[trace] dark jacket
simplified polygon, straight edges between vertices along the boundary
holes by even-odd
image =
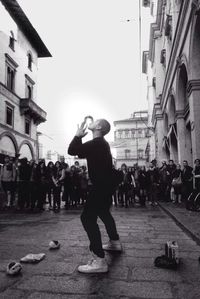
[[[112,164],[112,158],[109,145],[103,137],[94,138],[94,139],[83,144],[81,138],[75,136],[69,146],[68,150],[68,154],[73,155],[78,155],[79,158],[86,158],[87,160],[89,177],[93,185],[101,187],[106,186],[104,187],[111,185]]]

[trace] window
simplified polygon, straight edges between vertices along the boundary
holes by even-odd
[[[166,67],[166,51],[164,48],[161,52],[160,63],[163,64],[164,67]]]
[[[10,31],[9,44],[9,46],[14,52],[15,40],[13,31]]]
[[[118,138],[121,139],[122,137],[122,131],[120,131],[122,130],[118,131]]]
[[[6,84],[8,89],[14,92],[15,90],[15,83],[16,69],[18,66],[18,65],[6,52],[5,56],[6,60]]]
[[[144,158],[143,157],[144,150],[140,149],[138,151],[138,158],[140,159]]]
[[[142,132],[144,132],[140,129],[138,129],[138,137],[142,137]]]
[[[11,89],[9,90],[14,91],[15,85],[15,70],[14,70],[10,67],[8,65],[7,70],[7,85],[8,89]]]
[[[152,85],[155,89],[156,87],[156,77],[153,77],[152,80]]]
[[[27,97],[28,99],[32,99],[32,90],[30,86],[27,86]]]
[[[151,16],[154,16],[154,2],[152,0],[150,8],[150,12]]]
[[[132,152],[128,149],[125,149],[125,158],[130,158],[130,152]]]
[[[134,138],[135,136],[135,130],[133,128],[131,131],[131,138]]]
[[[150,5],[150,0],[143,0],[142,5],[145,7],[149,7]]]
[[[6,110],[6,124],[10,126],[13,126],[13,119],[14,111],[12,107],[8,107],[7,105]]]
[[[172,37],[172,16],[168,15],[167,16],[165,26],[165,36],[167,36],[171,41]]]
[[[26,73],[25,76],[25,84],[26,86],[25,97],[32,100],[33,98],[33,86],[35,83]]]
[[[129,130],[125,130],[125,138],[129,138]]]
[[[142,72],[146,74],[147,74],[148,66],[148,53],[150,52],[146,51],[143,51],[142,67]]]
[[[25,134],[30,135],[30,125],[31,123],[29,119],[25,119]]]
[[[31,71],[32,69],[32,62],[33,62],[32,58],[32,54],[30,53],[29,52],[27,56],[28,58],[28,67]]]

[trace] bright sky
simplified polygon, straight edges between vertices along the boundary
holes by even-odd
[[[147,103],[140,82],[139,57],[139,0],[60,0],[56,1],[46,0],[17,0],[52,54],[53,58],[40,59],[39,64],[37,102],[47,113],[47,122],[39,126],[38,130],[52,138],[51,143],[59,153],[66,154],[66,145],[71,139],[75,133],[77,125],[89,114],[96,118],[107,118],[113,127],[113,120],[129,118],[132,112],[141,109],[147,109]],[[146,44],[144,50],[148,49],[148,26],[145,30],[146,34],[142,41]],[[143,8],[141,13],[144,17],[149,14],[149,10]],[[113,140],[113,130],[108,136],[108,140]]]

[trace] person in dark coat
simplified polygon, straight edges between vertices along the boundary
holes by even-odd
[[[29,164],[27,158],[21,158],[18,165],[18,179],[17,177],[18,185],[18,206],[20,210],[23,210],[25,208],[25,204],[27,208],[29,204],[29,198],[30,200],[29,193],[29,184],[31,172],[31,169]]]
[[[149,166],[149,168],[147,172],[147,186],[148,194],[149,204],[153,206],[157,205],[158,190],[159,182],[159,175],[158,168],[151,162]]]
[[[103,137],[110,131],[110,125],[108,121],[103,119],[99,119],[91,123],[88,128],[92,131],[93,139],[83,144],[81,139],[87,134],[86,129],[86,122],[83,122],[69,146],[68,150],[68,154],[75,156],[76,154],[80,158],[87,158],[88,171],[92,186],[90,193],[86,201],[81,217],[82,224],[88,236],[90,243],[90,250],[93,254],[93,259],[87,264],[78,267],[78,271],[84,273],[103,273],[108,271],[108,266],[105,257],[104,250],[111,250],[120,251],[122,250],[117,231],[115,222],[110,212],[110,207],[112,203],[112,195],[113,191],[112,180],[112,158],[109,145]],[[97,222],[98,217],[104,222],[110,241],[102,247],[102,241],[100,231]]]
[[[139,169],[138,181],[139,185],[140,195],[139,200],[140,198],[140,205],[144,207],[146,202],[147,190],[147,174],[145,166],[142,166],[140,170]]]
[[[195,185],[195,189],[199,192],[200,192],[200,160],[198,159],[197,158],[194,162],[195,165],[194,170]]]
[[[193,189],[193,168],[189,166],[187,161],[185,159],[183,162],[182,179],[183,186],[182,189],[182,193],[183,199],[185,202],[192,191]]]

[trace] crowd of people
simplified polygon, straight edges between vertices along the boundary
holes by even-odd
[[[37,163],[33,160],[28,161],[26,157],[15,161],[12,157],[6,156],[3,164],[1,168],[1,186],[5,194],[5,201],[4,205],[1,205],[3,209],[8,209],[14,207],[18,210],[44,211],[46,206],[56,212],[60,212],[61,204],[63,200],[65,209],[67,209],[71,206],[76,207],[79,205],[83,205],[86,199],[87,193],[89,192],[90,182],[86,166],[80,166],[78,160],[70,168],[67,163],[58,161],[54,163],[51,161],[46,165],[45,160],[42,159]]]
[[[9,209],[13,207],[19,210],[42,211],[48,208],[56,212],[60,211],[62,201],[65,209],[74,208],[84,205],[91,188],[91,182],[88,175],[87,167],[84,165],[81,166],[77,160],[70,168],[67,163],[58,161],[54,164],[51,160],[46,166],[45,160],[41,159],[37,164],[33,159],[29,161],[25,158],[18,160],[13,159],[12,157],[6,156],[3,164],[1,167],[1,187],[4,191],[5,197],[4,203],[0,203],[1,209]],[[151,205],[157,205],[158,201],[171,201],[174,203],[180,203],[185,201],[194,188],[200,192],[200,160],[196,158],[194,169],[188,165],[187,161],[183,161],[183,167],[179,164],[175,164],[173,160],[163,161],[161,167],[157,167],[155,160],[150,163],[148,169],[144,166],[140,167],[136,165],[128,168],[126,164],[122,164],[119,170],[122,175],[122,180],[113,194],[113,204],[116,206],[126,207],[127,208],[139,204],[144,207],[147,202]]]
[[[158,168],[155,159],[149,164],[148,170],[144,166],[140,167],[136,166],[132,167],[127,167],[126,164],[122,164],[121,169],[123,173],[123,182],[119,186],[118,191],[118,195],[115,200],[121,201],[122,205],[128,207],[131,203],[134,204],[138,200],[141,206],[145,206],[147,200],[150,205],[157,205],[158,201],[163,201],[177,203],[185,203],[188,197],[194,189],[198,192],[200,192],[200,160],[196,159],[194,162],[194,170],[185,159],[182,166],[179,164],[175,164],[173,160],[166,161],[162,161],[162,166]]]

